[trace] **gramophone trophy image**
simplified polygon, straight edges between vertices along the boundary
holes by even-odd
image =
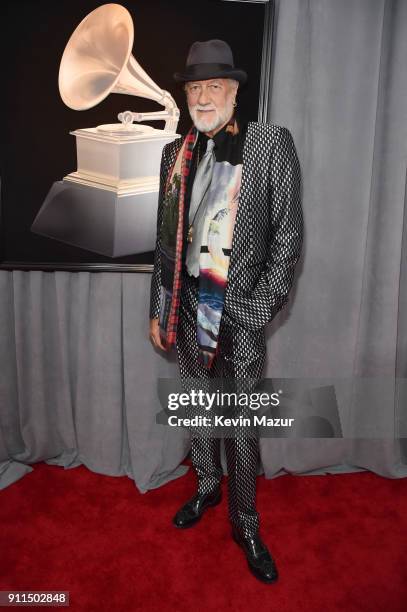
[[[66,46],[60,63],[58,82],[61,98],[69,108],[81,111],[94,107],[112,93],[128,94],[153,100],[165,107],[163,111],[144,113],[125,111],[118,114],[119,123],[107,124],[69,132],[76,137],[77,169],[53,184],[31,227],[31,231],[111,258],[153,251],[155,247],[156,219],[161,155],[164,145],[181,136],[176,133],[180,112],[170,93],[158,87],[141,67],[132,54],[134,31],[132,19],[126,8],[118,4],[107,4],[99,7],[87,15],[76,28]],[[146,120],[166,120],[164,129],[132,124]]]

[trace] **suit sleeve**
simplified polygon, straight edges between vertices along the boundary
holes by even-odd
[[[273,225],[272,237],[265,267],[260,276],[259,289],[264,281],[269,294],[269,301],[270,305],[269,322],[288,301],[288,296],[293,283],[294,270],[301,253],[303,238],[303,218],[301,202],[301,170],[296,150],[292,136],[289,130],[283,126],[279,140],[273,152],[269,169],[269,184],[271,204],[276,212],[276,219]]]
[[[149,315],[150,319],[159,317],[160,307],[161,264],[160,249],[161,248],[160,237],[160,232],[163,213],[164,201],[164,194],[168,168],[166,154],[166,144],[163,148],[160,167],[160,171],[159,192],[158,196],[156,242],[154,258],[154,267],[151,280],[150,299]]]
[[[282,127],[277,143],[273,147],[268,170],[269,216],[271,225],[269,247],[265,257],[264,264],[254,288],[247,294],[227,294],[225,304],[227,314],[235,321],[250,330],[259,330],[272,320],[288,300],[288,295],[293,282],[294,270],[301,252],[303,231],[303,221],[300,197],[301,181],[299,161],[291,134],[287,128]]]

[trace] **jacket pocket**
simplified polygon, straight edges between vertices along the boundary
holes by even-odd
[[[242,289],[232,288],[226,291],[224,308],[227,314],[232,320],[246,329],[257,330],[261,329],[272,319],[273,313],[273,302],[270,288],[264,274],[260,273],[254,289],[247,291],[243,291]]]

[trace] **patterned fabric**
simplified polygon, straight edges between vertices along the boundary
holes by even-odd
[[[156,229],[160,236],[160,251],[159,255],[161,266],[160,307],[159,317],[160,337],[165,347],[170,348],[175,345],[179,306],[179,300],[181,285],[182,255],[183,246],[184,202],[187,179],[191,164],[192,152],[199,133],[193,125],[184,140],[166,180],[161,225]]]
[[[234,115],[228,125],[214,136],[215,146],[215,163],[213,169],[211,182],[205,203],[205,214],[202,233],[200,237],[199,278],[199,300],[197,314],[197,339],[199,350],[198,360],[209,369],[218,350],[218,336],[224,303],[233,233],[238,205],[241,180],[242,162],[240,155],[241,147],[239,126]]]
[[[198,362],[198,353],[196,319],[199,291],[197,280],[186,275],[182,283],[180,306],[180,316],[176,346],[181,378],[184,392],[189,392],[197,386],[205,392],[211,392],[213,383],[218,383],[221,378],[232,384],[240,384],[242,391],[248,392],[260,381],[266,357],[265,329],[247,330],[230,319],[224,311],[220,328],[219,341],[220,349],[215,358],[211,369],[207,370]],[[232,435],[224,438],[228,480],[228,511],[230,521],[242,535],[250,536],[256,534],[259,529],[260,518],[256,508],[256,480],[258,469],[259,450],[257,437],[248,435],[247,428],[236,426]],[[190,428],[191,440],[191,457],[193,466],[197,476],[197,492],[208,493],[214,491],[224,477],[220,457],[221,439],[214,434],[209,426],[199,426]],[[200,415],[209,416],[204,407],[188,405],[184,408],[187,419]],[[232,416],[248,417],[251,409],[247,406],[242,406]]]
[[[219,329],[224,302],[234,225],[237,211],[241,179],[242,163],[235,163],[237,152],[241,150],[239,139],[239,128],[236,117],[232,116],[227,125],[215,135],[213,143],[218,150],[212,173],[212,182],[208,176],[201,189],[201,165],[197,169],[191,203],[193,207],[197,188],[200,199],[205,192],[202,204],[198,209],[198,223],[193,226],[193,240],[187,251],[187,267],[193,266],[194,260],[198,259],[198,273],[200,280],[199,306],[197,314],[199,361],[209,369],[217,352]],[[183,235],[182,231],[185,205],[184,199],[192,152],[197,140],[197,130],[193,127],[179,150],[167,182],[161,231],[161,257],[166,273],[162,275],[160,309],[160,334],[167,347],[172,346],[175,341],[178,321],[179,295],[182,263]],[[207,156],[201,161],[207,166]]]
[[[187,391],[191,379],[207,386],[212,376],[221,377],[228,381],[260,379],[266,352],[264,327],[287,302],[302,244],[303,221],[300,197],[301,178],[298,158],[291,134],[286,127],[249,121],[244,141],[242,174],[238,209],[235,222],[225,299],[219,335],[219,351],[215,358],[212,369],[207,371],[198,361],[197,329],[195,312],[198,306],[198,287],[193,278],[184,279],[181,293],[179,323],[176,344],[181,377]],[[228,475],[228,499],[230,520],[244,535],[254,535],[259,527],[259,518],[255,505],[256,483],[258,459],[258,440],[239,430],[233,438],[224,438]],[[214,489],[222,477],[219,450],[221,441],[199,428],[191,431],[191,452],[200,492],[207,492]],[[164,147],[160,172],[160,188],[157,227],[161,224],[164,186],[170,168],[182,143],[177,140]],[[160,309],[159,296],[161,270],[160,251],[160,239],[157,233],[154,269],[151,282],[150,318],[157,317]]]
[[[291,133],[286,127],[249,121],[243,148],[243,161],[239,203],[235,223],[223,311],[247,329],[260,329],[270,322],[286,303],[293,280],[295,267],[301,252],[303,229],[303,221],[300,197],[301,179],[299,162]],[[160,190],[158,203],[157,230],[160,226],[163,210],[163,194],[168,173],[182,144],[182,138],[166,145],[163,150],[160,172]],[[160,310],[160,288],[161,280],[160,237],[157,233],[154,267],[151,282],[150,307],[150,318],[158,317]]]

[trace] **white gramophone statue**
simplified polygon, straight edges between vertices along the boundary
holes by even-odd
[[[141,67],[132,54],[134,32],[132,19],[127,9],[118,4],[104,4],[88,14],[77,27],[65,47],[59,70],[59,92],[65,104],[74,110],[84,110],[94,107],[111,93],[121,93],[152,99],[163,105],[165,110],[146,113],[123,112],[118,115],[119,123],[103,125],[69,132],[76,136],[77,170],[54,183],[32,225],[31,231],[95,252],[112,257],[135,254],[153,250],[155,245],[156,219],[161,153],[164,145],[181,136],[176,133],[180,112],[170,93],[158,87]],[[146,120],[165,120],[165,130],[132,124]]]

